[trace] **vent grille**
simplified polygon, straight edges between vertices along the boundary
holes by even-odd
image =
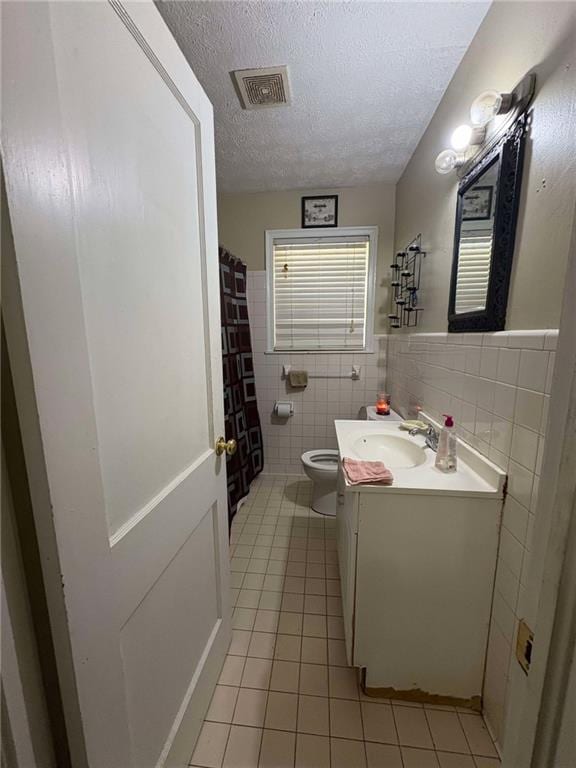
[[[280,106],[287,106],[290,102],[290,97],[287,66],[244,70],[238,70],[231,73],[236,83],[243,109],[257,109]]]

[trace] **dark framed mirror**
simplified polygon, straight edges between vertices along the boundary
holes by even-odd
[[[522,112],[517,111],[504,130],[494,136],[484,149],[464,167],[458,189],[454,245],[448,313],[448,332],[500,331],[505,328],[507,304],[514,252],[516,228],[521,188],[523,163],[529,115],[525,110],[528,104],[526,99]]]

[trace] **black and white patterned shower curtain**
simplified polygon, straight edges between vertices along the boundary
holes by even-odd
[[[264,458],[261,427],[257,404],[254,370],[246,292],[246,266],[238,259],[221,247],[219,251],[221,308],[221,326],[223,361],[224,405],[226,440],[235,439],[238,445],[237,452],[232,456],[227,456],[227,479],[229,524],[236,513],[239,501],[248,494],[251,482],[262,471]]]

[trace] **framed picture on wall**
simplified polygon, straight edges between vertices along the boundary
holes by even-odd
[[[313,228],[338,227],[338,195],[331,195],[329,196],[311,196],[302,198],[302,228]]]
[[[487,220],[491,219],[492,213],[493,186],[474,186],[464,194],[462,205],[462,219],[470,221]]]

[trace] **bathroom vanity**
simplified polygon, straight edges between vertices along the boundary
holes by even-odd
[[[452,703],[480,707],[504,488],[505,474],[467,445],[458,442],[458,472],[446,475],[434,467],[435,454],[425,446],[424,438],[400,431],[398,425],[367,422],[335,421],[340,456],[384,461],[395,477],[392,486],[349,485],[340,466],[337,499],[337,529],[346,649],[349,664],[362,668],[366,692],[377,696],[411,698],[420,701]]]

